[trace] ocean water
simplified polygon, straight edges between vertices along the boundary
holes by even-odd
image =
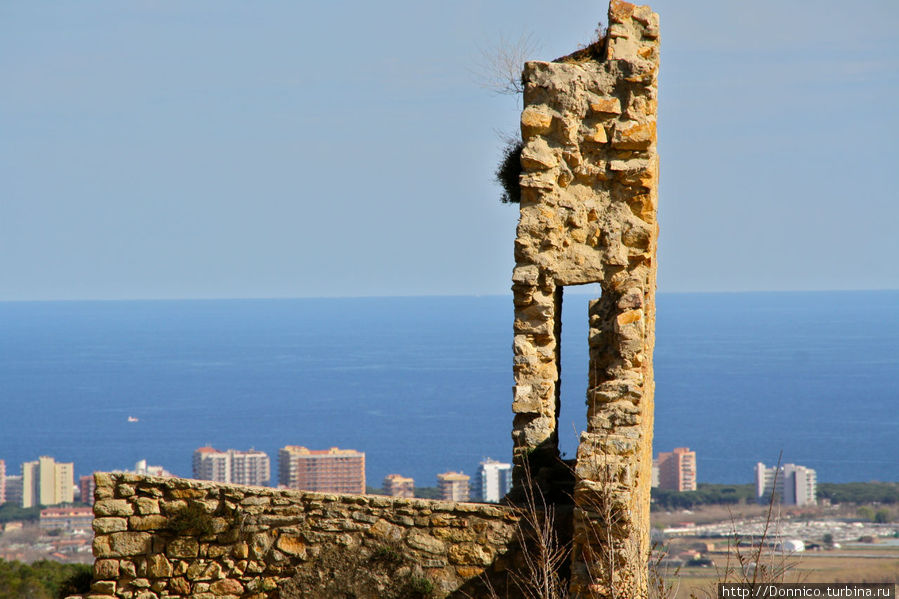
[[[46,455],[75,463],[76,475],[131,467],[139,458],[189,477],[192,450],[207,443],[221,449],[260,449],[270,454],[275,477],[277,448],[291,443],[320,449],[335,446],[366,451],[368,484],[378,487],[385,474],[396,472],[415,477],[417,486],[434,485],[436,473],[452,469],[473,473],[481,458],[509,459],[511,451],[511,296],[338,299],[0,303],[0,456],[13,474],[22,462]],[[821,481],[899,480],[899,291],[715,294],[662,294],[658,297],[655,452],[685,445],[697,451],[699,482],[750,482],[755,462],[792,462],[815,468]],[[586,376],[586,296],[567,295],[564,305],[562,447],[571,456],[584,423]]]

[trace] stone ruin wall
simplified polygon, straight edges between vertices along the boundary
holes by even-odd
[[[657,78],[659,51],[659,17],[647,7],[611,0],[607,37],[592,57],[590,48],[554,62],[527,62],[524,71],[524,107],[520,121],[523,140],[520,217],[515,244],[514,295],[514,414],[513,433],[517,491],[529,483],[551,493],[559,465],[558,434],[561,315],[564,286],[599,283],[602,296],[589,304],[589,373],[565,373],[577,377],[588,376],[587,430],[581,435],[575,467],[571,594],[577,597],[623,596],[638,597],[646,595],[646,561],[648,553],[654,382],[652,363],[655,313],[658,157],[656,151]]]
[[[654,383],[652,365],[654,339],[658,161],[656,137],[659,18],[647,7],[611,0],[608,33],[595,58],[586,50],[555,62],[530,62],[525,65],[520,219],[515,243],[513,432],[515,480],[512,497],[536,487],[554,502],[560,496],[558,434],[561,316],[564,286],[599,283],[602,296],[589,304],[588,423],[580,441],[574,471],[574,519],[560,518],[560,536],[571,539],[571,597],[646,597]],[[162,599],[167,597],[285,599],[293,597],[330,598],[347,591],[358,597],[487,597],[485,578],[505,597],[510,573],[521,567],[519,514],[509,507],[381,497],[334,495],[121,474],[96,474],[93,599]],[[201,529],[183,529],[184,513],[201,520]],[[429,595],[419,593],[424,579],[434,587]]]
[[[508,507],[374,496],[338,495],[231,485],[182,479],[99,473],[95,475],[94,574],[90,599],[155,599],[190,597],[197,599],[329,599],[347,596],[376,599],[405,598],[484,597],[484,578],[504,593],[508,570],[516,562],[518,518]],[[425,594],[424,579],[434,588]]]

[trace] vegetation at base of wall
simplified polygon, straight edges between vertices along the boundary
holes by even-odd
[[[64,564],[45,560],[37,561],[30,565],[15,561],[10,562],[0,559],[0,599],[19,599],[25,597],[32,599],[59,599],[74,594],[89,592],[91,580],[91,566],[83,564]]]
[[[411,560],[400,543],[391,541],[368,541],[358,546],[333,545],[323,548],[316,558],[316,567],[314,571],[298,572],[279,588],[279,596],[283,599],[307,599],[309,588],[323,589],[324,594],[314,595],[318,597],[350,598],[375,597],[382,599],[427,599],[433,595],[434,585],[425,575],[422,567]]]
[[[500,184],[503,190],[501,197],[501,203],[520,203],[521,197],[521,192],[519,180],[522,169],[520,160],[524,143],[517,139],[508,139],[503,150],[503,156],[495,172],[495,181]]]
[[[654,508],[667,509],[689,509],[702,505],[733,505],[741,503],[756,503],[755,488],[752,484],[740,485],[706,484],[702,482],[695,491],[687,491],[681,492],[656,488],[652,489],[652,502]]]
[[[200,536],[208,535],[213,532],[213,523],[212,518],[203,506],[195,502],[190,502],[187,506],[179,511],[169,518],[168,527],[180,535],[189,534]]]
[[[817,483],[817,496],[819,500],[827,499],[834,503],[852,503],[856,504],[877,503],[892,504],[899,503],[899,483],[889,482],[855,482],[851,483]]]
[[[37,506],[28,508],[23,508],[12,503],[7,502],[0,505],[0,523],[15,521],[38,521],[40,515],[41,507]]]

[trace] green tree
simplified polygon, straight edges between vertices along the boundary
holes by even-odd
[[[863,520],[873,521],[875,517],[875,513],[873,508],[865,505],[858,508],[856,513],[859,518]]]

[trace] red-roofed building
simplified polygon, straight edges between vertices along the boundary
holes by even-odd
[[[312,450],[299,446],[286,446],[279,451],[279,483],[287,488],[322,492],[352,494],[364,494],[366,489],[365,482],[365,453],[354,450],[345,450],[334,447],[327,450]]]

